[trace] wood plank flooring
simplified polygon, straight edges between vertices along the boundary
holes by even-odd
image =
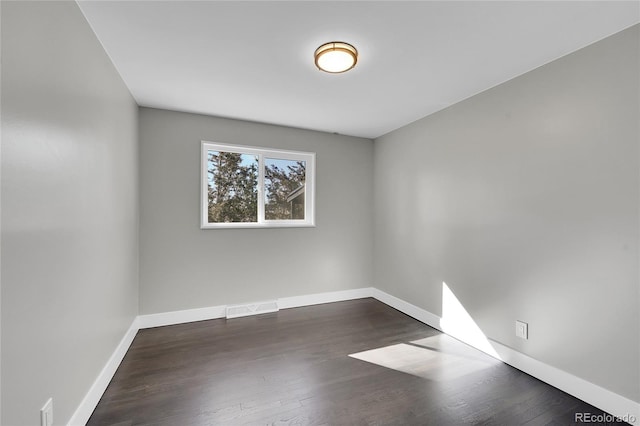
[[[373,299],[350,301],[283,310],[276,313],[229,320],[222,319],[141,330],[137,336],[87,425],[410,425],[574,425],[575,413],[603,414],[600,410],[457,341]]]

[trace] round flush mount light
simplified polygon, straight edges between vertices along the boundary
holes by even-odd
[[[326,43],[317,48],[314,54],[315,64],[318,68],[320,70],[330,73],[342,73],[351,69],[356,65],[358,57],[358,53],[355,47],[348,43],[335,41],[337,42],[332,42]]]

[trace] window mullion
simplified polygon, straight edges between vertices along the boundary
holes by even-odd
[[[265,193],[264,182],[265,178],[264,161],[264,154],[258,154],[258,197],[257,202],[258,206],[258,223],[263,224],[265,223]]]

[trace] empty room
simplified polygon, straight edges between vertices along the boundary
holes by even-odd
[[[1,0],[0,253],[0,422],[1,426],[104,425],[517,425],[640,424],[640,1],[21,1]]]

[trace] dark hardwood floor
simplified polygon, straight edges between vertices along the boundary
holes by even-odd
[[[574,425],[575,413],[603,414],[600,410],[457,341],[373,299],[350,301],[283,310],[276,313],[229,320],[221,319],[141,330],[137,336],[88,423],[92,425],[295,425],[456,425],[471,424],[494,425]]]

